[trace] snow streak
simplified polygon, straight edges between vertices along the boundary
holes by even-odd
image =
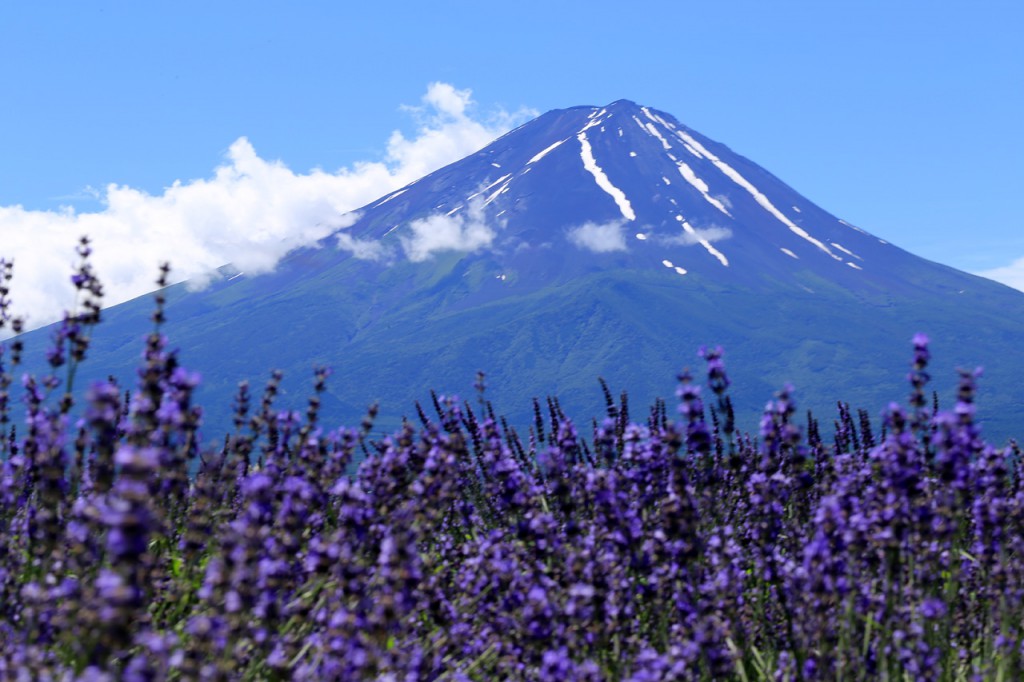
[[[540,152],[530,159],[527,163],[527,165],[532,164],[538,161],[566,141],[564,140],[560,140],[551,145]]]
[[[693,239],[703,247],[725,267],[729,266],[728,259],[719,251],[704,237],[687,222],[680,214],[675,217],[681,224],[685,232]]]
[[[389,195],[370,208],[376,208],[393,199],[402,194],[408,190],[408,188],[403,188]]]
[[[673,148],[671,146],[665,138],[665,137],[660,134],[653,124],[648,123],[644,127],[648,132],[659,140],[662,144],[665,150],[669,150]]]
[[[797,235],[809,242],[833,258],[841,261],[842,259],[831,251],[826,245],[795,224],[775,207],[767,197],[737,171],[708,150],[691,136],[684,132],[677,129],[676,133],[681,140],[691,145],[715,165],[724,174],[745,190],[765,209]]]
[[[704,199],[727,216],[732,217],[730,213],[719,200],[709,195],[709,188],[707,184],[695,174],[695,172],[684,162],[677,162],[680,173],[687,182],[700,192]]]
[[[613,185],[601,168],[597,165],[591,146],[584,131],[577,133],[577,138],[581,145],[581,157],[585,169],[593,175],[598,186],[612,197],[619,208],[624,218],[631,221],[635,221],[636,217],[630,202],[623,191]]]
[[[831,246],[844,253],[859,260],[863,260],[863,258],[846,248],[839,244],[835,242],[830,242]]]

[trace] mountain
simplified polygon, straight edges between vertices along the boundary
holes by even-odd
[[[620,100],[603,107],[584,106],[551,111],[494,141],[488,147],[361,208],[354,223],[313,246],[291,252],[271,274],[252,276],[234,271],[202,292],[190,292],[181,284],[170,289],[166,333],[181,350],[182,363],[203,373],[207,438],[227,430],[232,392],[240,379],[249,379],[257,390],[273,367],[286,372],[282,404],[302,410],[315,364],[334,368],[323,407],[328,423],[356,424],[370,401],[381,401],[381,427],[395,426],[402,415],[415,416],[413,400],[429,403],[429,389],[471,398],[477,370],[487,372],[487,396],[517,424],[529,423],[533,397],[558,396],[567,413],[584,423],[604,413],[599,375],[616,391],[628,390],[635,417],[641,417],[654,396],[673,397],[675,375],[684,366],[703,371],[695,352],[702,345],[724,345],[741,427],[755,429],[759,408],[787,381],[794,383],[800,407],[811,408],[827,423],[839,398],[876,415],[891,401],[904,398],[912,334],[922,330],[933,338],[935,387],[950,405],[958,366],[985,365],[979,407],[988,437],[1023,436],[1024,385],[1017,380],[1024,365],[1024,293],[915,256],[825,211],[761,167],[655,109]],[[82,379],[113,374],[129,381],[149,328],[150,299],[145,297],[106,310]],[[41,357],[46,331],[29,334],[26,343]]]

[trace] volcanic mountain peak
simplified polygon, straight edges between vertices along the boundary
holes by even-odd
[[[231,397],[240,378],[258,383],[273,366],[285,370],[281,399],[305,395],[310,366],[333,366],[337,377],[321,399],[323,424],[358,423],[369,401],[379,399],[391,427],[431,390],[467,394],[478,369],[487,373],[487,392],[515,424],[530,424],[533,398],[554,394],[569,414],[600,415],[604,407],[596,376],[630,392],[632,405],[649,405],[655,395],[671,395],[673,377],[704,343],[726,347],[739,423],[750,426],[771,393],[789,380],[799,388],[802,404],[829,419],[837,398],[877,413],[903,387],[909,342],[916,331],[933,336],[938,390],[944,395],[955,388],[953,367],[986,364],[985,400],[1001,409],[997,435],[1017,435],[1024,390],[1018,379],[1024,359],[1018,340],[1024,335],[1024,295],[1001,285],[916,257],[824,211],[763,168],[657,110],[621,99],[603,107],[578,107],[548,112],[469,156],[360,208],[349,226],[313,248],[294,250],[270,275],[226,277],[200,293],[179,287],[168,293],[167,330],[187,364],[203,373],[210,434],[231,426]],[[111,374],[132,385],[140,339],[149,329],[149,302],[141,299],[104,311],[105,322],[90,351],[96,378]],[[33,367],[47,367],[41,353]],[[39,330],[43,349],[49,330]]]
[[[668,113],[619,99],[604,107],[580,107],[551,111],[506,134],[478,152],[394,192],[361,210],[359,220],[343,233],[341,246],[363,245],[365,252],[404,255],[419,262],[444,251],[485,252],[511,269],[537,269],[525,262],[541,258],[540,249],[553,249],[561,260],[560,270],[579,264],[661,268],[674,276],[694,275],[724,284],[784,281],[804,289],[823,279],[846,289],[880,291],[919,285],[921,278],[914,273],[925,263],[819,208],[773,175],[726,147],[683,125]],[[367,251],[367,243],[381,247]]]

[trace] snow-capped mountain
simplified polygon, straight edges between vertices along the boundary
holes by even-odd
[[[286,370],[286,403],[301,409],[313,365],[328,364],[336,370],[323,403],[326,422],[355,424],[369,402],[380,399],[385,427],[414,412],[413,400],[428,401],[430,389],[470,397],[477,369],[487,373],[488,397],[515,422],[529,423],[534,396],[557,395],[567,413],[585,422],[602,414],[600,375],[616,390],[629,390],[637,417],[657,394],[672,399],[675,374],[686,364],[700,371],[696,350],[703,344],[723,344],[742,427],[754,428],[759,407],[787,380],[796,384],[798,401],[827,423],[839,398],[877,415],[888,402],[903,398],[911,336],[920,330],[934,337],[936,387],[950,400],[956,366],[987,366],[979,407],[990,436],[1018,435],[1024,414],[1024,388],[1017,379],[1024,368],[1024,293],[917,257],[821,209],[758,165],[655,109],[620,100],[604,107],[576,107],[547,113],[496,140],[485,148],[361,208],[352,224],[312,247],[293,251],[271,275],[230,277],[199,293],[176,286],[170,296],[168,334],[181,348],[181,361],[203,372],[208,438],[228,428],[231,395],[239,379],[259,383],[273,367]],[[130,377],[148,322],[149,301],[145,297],[108,310],[85,373]],[[45,332],[30,340],[41,356]]]
[[[729,284],[809,287],[817,277],[852,290],[885,293],[950,282],[921,282],[922,268],[934,276],[945,269],[920,260],[821,209],[759,166],[682,124],[668,114],[621,99],[605,107],[578,107],[550,112],[495,141],[480,152],[390,194],[360,211],[361,220],[340,235],[340,245],[363,257],[423,259],[447,249],[489,254],[518,276],[521,287],[544,285],[553,272],[568,273],[597,266],[664,269],[669,274]]]

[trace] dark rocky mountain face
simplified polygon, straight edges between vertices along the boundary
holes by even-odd
[[[402,415],[415,416],[413,401],[430,402],[429,389],[470,397],[477,370],[487,372],[488,395],[513,423],[529,424],[533,397],[557,395],[567,413],[583,423],[603,413],[599,375],[615,390],[628,389],[636,418],[656,396],[672,398],[675,374],[686,364],[700,372],[696,351],[703,344],[724,345],[741,427],[754,428],[759,407],[787,380],[796,385],[798,401],[828,424],[838,398],[877,415],[886,404],[905,395],[911,336],[921,330],[933,338],[935,386],[951,405],[956,366],[985,366],[980,405],[987,436],[999,438],[1020,434],[1024,389],[1017,379],[1024,365],[1024,293],[917,257],[826,212],[759,166],[658,111],[621,100],[604,107],[579,107],[549,112],[475,153],[359,210],[356,222],[313,247],[291,252],[271,275],[235,274],[198,293],[172,287],[166,330],[185,364],[203,372],[208,439],[228,429],[233,387],[244,378],[258,385],[273,367],[286,371],[283,404],[301,410],[314,365],[328,364],[335,370],[324,400],[324,425],[355,424],[373,399],[382,402],[382,428],[395,426]],[[130,376],[149,324],[147,297],[108,310],[83,377]],[[42,356],[46,332],[36,332],[25,341]]]

